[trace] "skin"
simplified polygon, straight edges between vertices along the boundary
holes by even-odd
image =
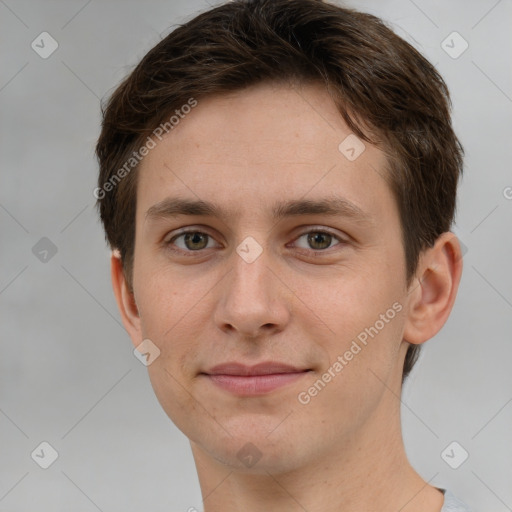
[[[118,254],[114,251],[111,261],[113,287],[125,327],[135,347],[148,338],[160,349],[160,355],[147,369],[159,402],[172,421],[190,440],[204,501],[204,512],[321,511],[440,512],[444,496],[422,479],[410,465],[405,454],[400,424],[401,375],[408,342],[419,345],[434,336],[446,321],[453,306],[462,271],[461,250],[456,236],[448,232],[439,237],[434,247],[422,253],[414,281],[407,289],[399,210],[384,178],[386,158],[382,151],[369,143],[358,158],[350,162],[337,148],[350,133],[326,90],[319,85],[259,84],[245,90],[204,99],[143,159],[138,180],[133,295],[129,291]],[[311,371],[285,386],[259,397],[237,397],[198,374],[217,364],[234,360],[250,365],[269,360],[285,362]],[[275,220],[270,213],[275,202],[296,199],[318,200],[338,195],[365,211],[366,222],[340,215],[308,214]],[[311,387],[364,329],[374,325],[396,302],[403,307],[308,404],[300,403],[296,396]],[[226,216],[147,216],[148,209],[169,196],[214,202],[226,210]],[[249,264],[235,250],[248,235],[257,240],[263,252]],[[250,441],[262,456],[251,468],[236,455]],[[187,245],[178,230],[185,227],[210,236]],[[327,230],[334,236],[310,242],[307,235]]]

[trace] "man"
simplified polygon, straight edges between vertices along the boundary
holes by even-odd
[[[145,359],[156,396],[170,418],[190,440],[206,511],[372,511],[433,512],[468,509],[451,494],[428,484],[408,463],[401,434],[399,398],[403,381],[415,363],[420,345],[438,333],[452,311],[462,271],[461,248],[450,228],[455,214],[457,182],[462,171],[463,150],[451,127],[448,90],[441,77],[422,56],[375,17],[314,0],[237,0],[211,9],[178,28],[152,49],[109,99],[97,148],[101,174],[95,194],[112,253],[111,266],[113,287],[124,324],[137,350]]]

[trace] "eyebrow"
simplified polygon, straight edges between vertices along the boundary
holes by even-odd
[[[373,219],[369,214],[353,203],[342,197],[335,196],[316,200],[307,200],[301,199],[276,202],[271,210],[273,219],[278,220],[291,217],[310,215],[325,215],[333,217],[339,216],[348,218],[363,224],[373,224]],[[240,216],[240,210],[232,211],[227,211],[214,203],[202,200],[194,200],[175,197],[169,197],[152,206],[146,211],[146,220],[161,218],[174,217],[183,215],[190,216],[201,216],[222,218],[226,219],[229,215]]]

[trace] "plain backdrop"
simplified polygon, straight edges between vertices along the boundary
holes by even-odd
[[[190,506],[202,511],[200,491],[188,441],[163,412],[152,391],[145,367],[134,357],[132,343],[121,325],[110,284],[108,251],[94,206],[97,166],[93,151],[100,127],[100,104],[149,49],[174,28],[210,6],[205,0],[170,1],[0,0],[0,145],[2,185],[0,189],[1,252],[0,463],[0,511],[187,511]],[[353,0],[342,4],[378,15],[437,66],[452,92],[455,129],[467,153],[454,230],[465,246],[464,271],[454,311],[442,331],[424,346],[422,357],[403,391],[402,402],[404,438],[410,460],[423,477],[434,485],[448,488],[479,512],[512,511],[512,340],[512,171],[512,75],[512,2],[508,0],[453,0],[447,3],[433,0]],[[47,470],[37,463],[52,455],[50,444],[59,456]],[[40,33],[47,31],[59,46],[47,59],[40,55],[56,44]],[[446,461],[456,466],[468,453],[468,458],[454,470]]]

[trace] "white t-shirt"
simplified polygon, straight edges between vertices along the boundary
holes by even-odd
[[[444,503],[441,512],[471,512],[470,508],[464,503],[457,498],[448,490],[443,489],[439,489],[444,495]]]

